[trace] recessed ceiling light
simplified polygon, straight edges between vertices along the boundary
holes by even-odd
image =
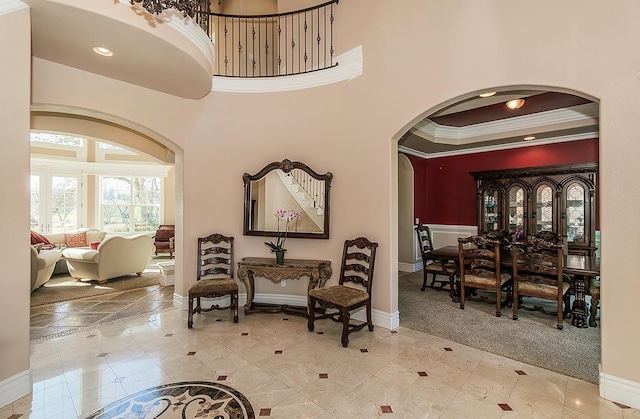
[[[533,136],[526,136],[528,137],[524,137],[524,141],[528,141],[533,140],[537,137]]]
[[[495,90],[494,92],[486,92],[479,95],[479,97],[486,98],[486,97],[490,97],[496,94]]]
[[[516,99],[506,102],[506,106],[510,109],[514,110],[519,108],[522,107],[525,102],[525,100],[523,99]]]
[[[97,54],[104,56],[109,56],[107,57],[113,56],[113,52],[109,49],[104,47],[100,47],[96,46],[97,47],[93,47],[93,51]]]

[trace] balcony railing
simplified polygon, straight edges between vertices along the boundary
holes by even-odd
[[[243,77],[268,77],[301,74],[330,68],[339,65],[334,59],[334,38],[333,33],[334,9],[340,0],[333,0],[314,7],[288,13],[253,16],[227,15],[202,11],[197,12],[195,19],[211,38],[216,52],[216,60],[214,71],[214,76]]]

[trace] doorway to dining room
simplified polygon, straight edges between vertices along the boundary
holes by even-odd
[[[409,327],[512,358],[531,361],[530,357],[538,359],[539,365],[597,383],[600,354],[600,328],[574,328],[568,320],[563,331],[555,330],[554,318],[534,311],[530,320],[512,321],[509,308],[504,307],[501,319],[490,315],[492,306],[478,302],[468,303],[463,311],[444,294],[431,288],[421,291],[422,265],[414,224],[423,222],[430,226],[435,247],[457,245],[457,238],[478,233],[478,203],[476,182],[469,172],[473,171],[590,162],[599,162],[599,106],[597,102],[574,92],[543,88],[526,89],[503,87],[457,97],[429,111],[401,136],[398,145],[398,304],[402,326]],[[559,359],[551,349],[557,343],[565,348],[554,348],[576,355]],[[525,102],[514,109],[508,109],[507,102],[522,98]],[[599,219],[596,205],[596,237],[599,237]]]

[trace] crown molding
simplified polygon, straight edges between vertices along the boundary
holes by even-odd
[[[419,131],[440,144],[450,144],[455,145],[468,144],[474,138],[521,130],[529,130],[540,127],[580,122],[584,125],[594,125],[598,123],[599,115],[599,105],[595,103],[590,103],[569,108],[547,111],[529,115],[525,115],[502,120],[483,123],[460,128],[440,125],[427,119],[418,122],[415,127]]]
[[[597,138],[600,133],[596,131],[582,133],[530,141],[504,144],[499,144],[481,147],[468,148],[461,150],[456,150],[434,153],[426,153],[403,146],[398,145],[398,151],[410,155],[426,159],[429,159],[462,155],[510,149],[514,149],[535,146],[582,140]]]
[[[271,77],[239,78],[214,76],[212,91],[219,92],[250,93],[257,93],[280,92],[313,88],[353,79],[361,75],[363,71],[363,57],[362,46],[359,46],[335,58],[337,65],[328,69],[301,74],[288,76]]]
[[[29,6],[22,2],[17,0],[4,0],[0,2],[0,16],[12,13],[22,9],[29,8]]]

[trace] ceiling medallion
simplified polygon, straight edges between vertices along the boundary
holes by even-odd
[[[198,9],[199,0],[130,0],[130,4],[141,3],[144,9],[150,13],[158,15],[167,9],[175,9],[181,12],[185,18],[187,16],[193,17]]]

